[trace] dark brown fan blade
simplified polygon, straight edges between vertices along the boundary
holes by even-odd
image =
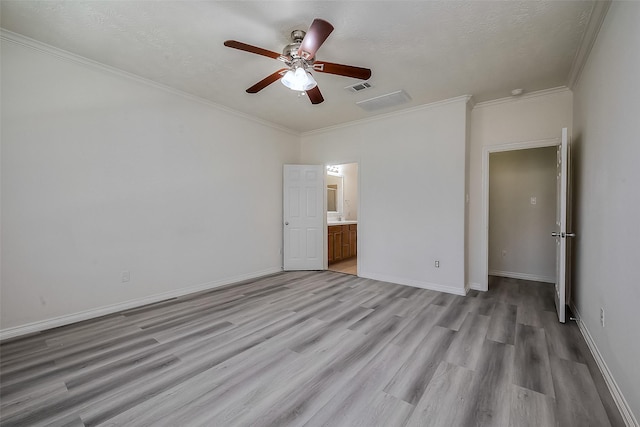
[[[368,80],[371,76],[371,70],[366,68],[357,67],[333,63],[327,62],[315,62],[313,65],[313,70],[319,72],[327,73],[344,76],[351,77],[363,80]]]
[[[268,86],[281,78],[283,74],[287,69],[281,69],[268,76],[262,80],[252,86],[245,91],[248,93],[256,93]]]
[[[306,92],[312,104],[317,104],[321,103],[325,100],[324,99],[320,91],[318,85],[311,89],[306,91]]]
[[[321,19],[315,19],[312,23],[303,40],[297,54],[305,59],[309,59],[314,57],[317,51],[333,30],[334,28],[330,23]]]
[[[261,48],[240,42],[233,40],[228,40],[224,42],[225,46],[252,53],[268,57],[275,59],[278,59],[281,55],[278,53]]]

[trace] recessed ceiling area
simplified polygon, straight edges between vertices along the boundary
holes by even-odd
[[[581,47],[596,1],[359,1],[347,2],[313,1],[224,1],[202,2],[180,1],[3,1],[0,10],[3,29],[202,98],[217,104],[298,132],[305,132],[464,95],[472,95],[477,102],[509,96],[515,87],[528,92],[567,85]],[[283,66],[279,61],[225,47],[222,42],[232,39],[277,52],[289,43],[291,30],[308,28],[315,17],[330,21],[335,29],[316,54],[318,60],[371,68],[370,88],[360,93],[344,89],[359,82],[355,79],[323,73],[313,74],[326,101],[312,106],[307,98],[277,82],[256,94],[247,94],[246,89]],[[357,102],[403,90],[411,99],[400,105],[368,111],[358,107]]]

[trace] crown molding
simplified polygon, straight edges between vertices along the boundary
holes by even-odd
[[[582,39],[571,67],[567,87],[573,89],[577,83],[594,44],[596,40],[605,17],[611,4],[611,0],[596,1],[593,6]]]
[[[477,103],[473,108],[473,109],[487,107],[506,103],[519,102],[528,100],[542,96],[571,92],[570,88],[564,86],[553,88],[545,89],[528,93],[520,96],[515,97],[511,96]]]
[[[468,100],[467,101],[468,107],[471,111],[477,104],[474,97],[473,96],[469,96]]]
[[[380,114],[370,117],[349,122],[304,132],[300,134],[301,137],[316,135],[341,129],[352,127],[385,119],[404,115],[445,105],[462,101],[466,104],[472,100],[472,95],[464,95],[456,97],[421,105],[387,113]]]
[[[137,75],[84,57],[52,46],[19,34],[4,29],[0,29],[0,40],[10,42],[57,58],[58,59],[71,62],[142,84],[183,98],[231,115],[296,136],[301,136],[300,132],[252,116],[227,107],[209,100],[149,79]]]

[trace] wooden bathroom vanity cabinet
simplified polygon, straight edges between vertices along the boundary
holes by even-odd
[[[338,225],[330,223],[328,227],[328,260],[329,264],[357,256],[357,223],[348,221],[344,221],[344,223]]]

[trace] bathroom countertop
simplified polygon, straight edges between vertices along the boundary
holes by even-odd
[[[347,225],[356,224],[359,222],[356,220],[345,220],[337,221],[333,220],[327,222],[328,226],[341,225]]]

